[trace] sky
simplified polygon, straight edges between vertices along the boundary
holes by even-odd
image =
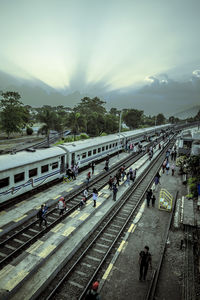
[[[0,0],[0,90],[14,89],[20,91],[24,104],[37,105],[49,104],[54,105],[65,104],[73,107],[84,96],[100,96],[107,102],[107,106],[121,108],[126,107],[142,109],[146,112],[152,114],[156,112],[171,113],[189,107],[200,104],[200,41],[199,37],[200,19],[200,0],[41,0]]]

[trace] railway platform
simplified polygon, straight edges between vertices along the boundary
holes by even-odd
[[[46,203],[49,208],[57,202],[61,196],[65,197],[68,193],[75,190],[86,183],[86,176],[89,171],[88,169],[81,172],[77,177],[77,179],[72,181],[68,183],[62,183],[64,182],[59,183],[55,186],[53,186],[44,191],[32,196],[28,199],[20,202],[9,208],[0,212],[0,236],[4,235],[7,232],[25,222],[32,217],[36,216],[36,215],[42,204]],[[112,166],[129,155],[129,153],[123,152],[119,154],[119,157],[115,156],[110,158],[110,166]],[[95,178],[99,174],[104,171],[105,162],[101,162],[95,166],[94,176],[93,174],[91,178]]]
[[[93,200],[88,200],[86,207],[81,210],[77,210],[71,215],[60,223],[31,246],[16,259],[0,271],[0,287],[2,295],[4,295],[5,299],[35,299],[45,287],[49,284],[52,279],[59,271],[66,262],[71,258],[75,251],[93,231],[97,229],[102,217],[115,207],[116,202],[112,201],[112,194],[108,188],[106,185],[99,193],[99,195],[96,208],[93,207]],[[143,171],[150,163],[147,155],[146,155],[131,166],[138,169],[138,175],[142,173]],[[122,181],[117,197],[118,200],[123,194],[127,188]],[[157,157],[158,151],[156,152],[154,157]]]
[[[122,248],[119,247],[113,260],[104,274],[100,282],[99,292],[101,296],[101,300],[111,299],[120,300],[128,299],[131,300],[144,300],[147,294],[150,284],[152,275],[157,266],[163,243],[165,233],[171,212],[162,211],[158,209],[158,201],[160,188],[164,188],[172,195],[174,201],[178,190],[178,198],[180,198],[187,193],[186,189],[182,184],[181,178],[176,172],[175,176],[163,174],[161,173],[160,183],[158,191],[153,190],[156,197],[156,202],[155,207],[150,206],[148,209],[144,200],[143,207],[133,221],[134,227],[128,231]],[[161,277],[160,282],[162,289],[159,291],[156,299],[172,299],[181,300],[181,270],[177,271],[177,265],[183,266],[183,253],[180,249],[180,246],[182,235],[177,233],[178,239],[176,242],[176,246],[173,245],[173,251],[176,262],[170,258],[164,266],[168,273]],[[148,269],[147,280],[145,281],[139,281],[139,253],[143,250],[145,245],[149,246],[152,257],[152,270]],[[170,246],[170,240],[168,240],[168,249]],[[165,291],[163,293],[163,286]]]

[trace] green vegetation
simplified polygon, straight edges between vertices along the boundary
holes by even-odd
[[[190,176],[187,182],[189,189],[190,193],[186,196],[189,198],[197,197],[198,193],[197,188],[197,184],[200,183],[200,155],[196,156],[190,156],[192,157],[181,156],[177,158],[176,163],[177,166],[180,167],[180,173],[186,173]]]
[[[27,126],[26,131],[27,136],[28,135],[32,135],[33,133],[33,129],[32,128]]]
[[[24,105],[20,100],[21,96],[16,92],[9,92],[1,93],[0,104],[0,127],[2,131],[6,133],[9,139],[11,133],[21,133],[22,129],[26,128],[27,135],[31,134],[30,128],[34,123],[39,122],[43,126],[38,130],[38,134],[44,134],[49,142],[50,129],[56,131],[62,136],[62,132],[67,129],[71,130],[73,136],[73,140],[79,140],[81,132],[85,132],[90,137],[105,135],[118,132],[120,115],[121,111],[116,108],[111,108],[108,112],[105,108],[105,102],[97,97],[93,98],[85,97],[73,108],[65,107],[61,105],[52,107],[53,106],[45,105],[38,108],[34,108],[29,105]],[[180,120],[172,116],[168,119],[161,113],[154,116],[146,116],[143,111],[135,109],[123,109],[121,121],[122,125],[121,131],[125,131],[140,128],[164,124],[168,122],[176,123]],[[200,111],[196,117],[191,120],[195,121],[200,119]],[[125,124],[129,128],[124,128]]]

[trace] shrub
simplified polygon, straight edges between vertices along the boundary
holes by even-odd
[[[34,130],[30,127],[27,127],[26,130],[26,134],[28,135],[32,135],[33,131]]]

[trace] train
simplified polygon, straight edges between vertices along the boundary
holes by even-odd
[[[92,161],[96,162],[103,159],[109,155],[114,155],[116,152],[121,151],[126,147],[127,143],[131,143],[136,144],[144,140],[150,140],[151,136],[159,135],[167,131],[172,130],[173,125],[169,124],[123,132],[95,138],[90,138],[85,140],[68,143],[65,143],[49,148],[30,151],[32,149],[11,154],[0,155],[0,204],[6,201],[16,197],[39,187],[45,184],[62,178],[65,174],[67,168],[77,163],[78,163],[80,169],[89,165]]]

